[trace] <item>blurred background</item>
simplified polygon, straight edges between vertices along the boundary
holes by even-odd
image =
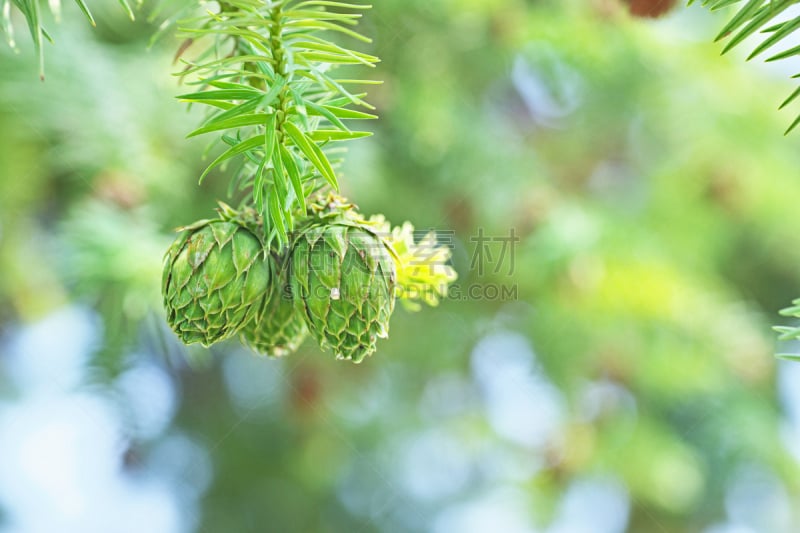
[[[438,231],[460,276],[449,300],[414,315],[397,307],[390,337],[360,366],[338,362],[308,341],[299,353],[282,360],[258,359],[234,341],[206,349],[182,346],[164,324],[159,295],[161,260],[177,226],[208,217],[228,186],[222,170],[197,187],[206,140],[183,139],[200,118],[172,98],[184,91],[172,75],[175,40],[146,47],[159,21],[130,23],[114,1],[95,7],[98,27],[92,31],[70,4],[60,25],[48,24],[57,46],[47,46],[47,81],[40,83],[28,36],[18,31],[21,53],[0,47],[0,533],[428,532],[439,533],[797,532],[800,525],[800,364],[774,359],[775,351],[800,351],[800,346],[774,344],[778,310],[800,295],[800,233],[793,227],[800,193],[800,134],[782,135],[797,110],[776,111],[800,66],[744,64],[745,49],[723,58],[711,40],[731,12],[712,16],[698,6],[676,8],[659,19],[632,16],[621,0],[376,0],[361,29],[376,40],[364,49],[384,59],[372,75],[386,81],[370,93],[381,115],[372,138],[352,144],[341,182],[366,214],[384,213],[390,221]],[[648,2],[636,1],[629,7],[640,15]]]

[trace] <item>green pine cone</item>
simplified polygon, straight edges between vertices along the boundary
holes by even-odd
[[[377,338],[388,337],[389,320],[394,308],[396,277],[394,263],[383,240],[366,226],[343,218],[322,221],[305,229],[296,239],[291,254],[291,284],[295,307],[305,319],[312,334],[323,348],[331,347],[337,358],[360,362],[375,351]]]
[[[162,292],[168,323],[185,344],[200,343],[207,346],[235,335],[256,313],[265,292],[270,288],[270,271],[261,241],[249,229],[236,222],[220,220],[203,220],[185,228],[168,250],[162,280]]]
[[[308,335],[308,329],[302,317],[295,309],[293,305],[290,285],[288,279],[288,261],[282,261],[274,260],[273,267],[271,290],[263,296],[263,306],[257,316],[246,325],[242,331],[242,342],[256,352],[265,355],[278,357],[292,354],[296,351]]]

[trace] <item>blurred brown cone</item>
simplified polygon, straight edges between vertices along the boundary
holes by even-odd
[[[664,15],[673,8],[676,2],[675,0],[622,0],[628,5],[629,11],[633,16],[647,18],[657,18]]]

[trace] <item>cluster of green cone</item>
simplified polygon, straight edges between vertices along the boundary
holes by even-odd
[[[353,205],[333,194],[311,203],[286,248],[267,250],[263,244],[263,227],[258,216],[250,210],[236,211],[221,203],[218,219],[199,221],[183,229],[166,254],[162,288],[168,323],[185,344],[200,343],[206,346],[239,335],[243,343],[259,354],[282,357],[295,352],[309,334],[324,348],[330,348],[337,358],[359,362],[376,350],[377,339],[388,337],[389,323],[398,296],[414,310],[419,300],[435,306],[456,276],[448,264],[449,249],[438,246],[432,233],[415,244],[410,223],[393,230],[381,216],[365,220]]]

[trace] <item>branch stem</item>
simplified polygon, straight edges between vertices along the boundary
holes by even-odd
[[[289,99],[289,75],[288,68],[287,53],[283,45],[283,2],[278,2],[272,9],[271,16],[272,24],[270,30],[270,45],[274,63],[275,72],[285,80],[284,85],[279,94],[277,100],[278,103],[275,118],[276,140],[279,144],[283,144],[284,140],[284,124],[288,117]]]

